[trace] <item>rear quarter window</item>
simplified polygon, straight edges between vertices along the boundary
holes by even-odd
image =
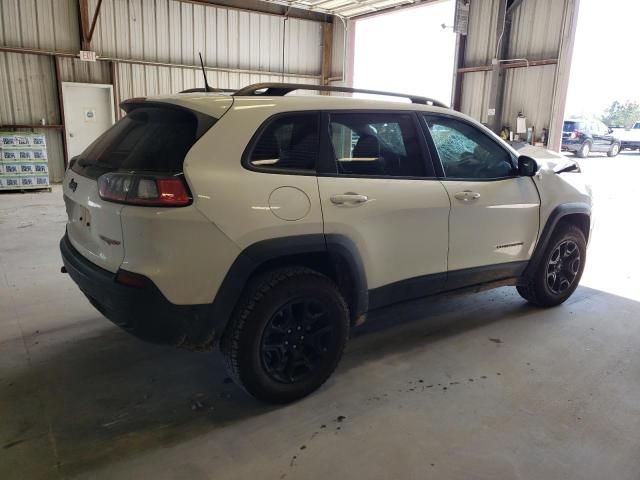
[[[319,149],[319,113],[299,113],[280,115],[267,121],[258,131],[245,156],[245,165],[252,169],[284,173],[291,172],[298,172],[302,173],[315,172]]]

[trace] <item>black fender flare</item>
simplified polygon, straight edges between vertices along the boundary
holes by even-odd
[[[353,297],[350,302],[352,318],[356,318],[368,311],[368,289],[363,262],[353,241],[344,235],[332,234],[306,234],[268,239],[256,242],[243,250],[232,264],[219,288],[211,307],[213,333],[218,340],[222,336],[235,307],[251,277],[267,264],[298,255],[313,254],[326,255],[334,267],[346,268],[352,285]]]
[[[580,214],[591,218],[591,206],[583,202],[572,202],[558,205],[553,209],[548,218],[540,235],[536,246],[527,266],[522,274],[521,278],[526,280],[530,279],[542,260],[545,251],[552,236],[561,220],[569,215]]]

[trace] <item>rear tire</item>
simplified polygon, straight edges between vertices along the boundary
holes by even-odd
[[[583,232],[573,224],[561,223],[551,239],[539,264],[529,279],[524,284],[517,286],[518,293],[531,304],[542,307],[551,307],[561,304],[569,298],[578,286],[586,261],[586,241]]]
[[[271,403],[288,403],[306,396],[321,386],[334,371],[341,357],[348,338],[350,324],[347,304],[335,285],[329,278],[315,271],[301,267],[290,267],[275,270],[259,276],[250,284],[239,303],[221,341],[221,350],[224,356],[230,376],[247,392],[260,400]]]
[[[617,156],[621,149],[620,148],[620,144],[616,143],[615,142],[607,153],[608,158],[609,157],[613,157]]]
[[[576,155],[580,157],[580,158],[584,158],[588,157],[591,150],[591,144],[589,141],[585,141],[581,147],[577,152],[576,150]]]

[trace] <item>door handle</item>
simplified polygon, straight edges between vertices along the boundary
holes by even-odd
[[[464,191],[455,193],[455,198],[462,201],[467,202],[474,200],[476,200],[481,197],[480,193],[471,191],[470,190],[466,190]]]
[[[348,192],[344,194],[337,194],[330,197],[331,202],[336,205],[349,205],[353,206],[365,203],[370,199],[366,195],[362,195],[355,193]]]

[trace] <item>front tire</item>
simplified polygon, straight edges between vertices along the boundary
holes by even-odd
[[[301,267],[290,267],[272,271],[262,275],[252,282],[240,301],[221,341],[221,350],[224,356],[230,376],[247,392],[260,400],[271,403],[288,403],[306,396],[321,386],[335,369],[341,357],[349,335],[349,313],[347,304],[335,285],[329,278],[315,271]]]
[[[613,143],[611,147],[607,153],[608,158],[609,157],[613,157],[617,156],[620,151],[620,144],[616,143]]]
[[[581,147],[576,153],[578,157],[583,158],[584,158],[588,157],[591,150],[591,145],[589,141],[585,141]]]
[[[555,233],[550,240],[540,263],[529,279],[521,285],[517,286],[518,293],[531,304],[542,307],[551,307],[561,304],[569,298],[578,286],[584,269],[586,258],[586,241],[583,233],[576,225],[566,224],[560,224]]]

